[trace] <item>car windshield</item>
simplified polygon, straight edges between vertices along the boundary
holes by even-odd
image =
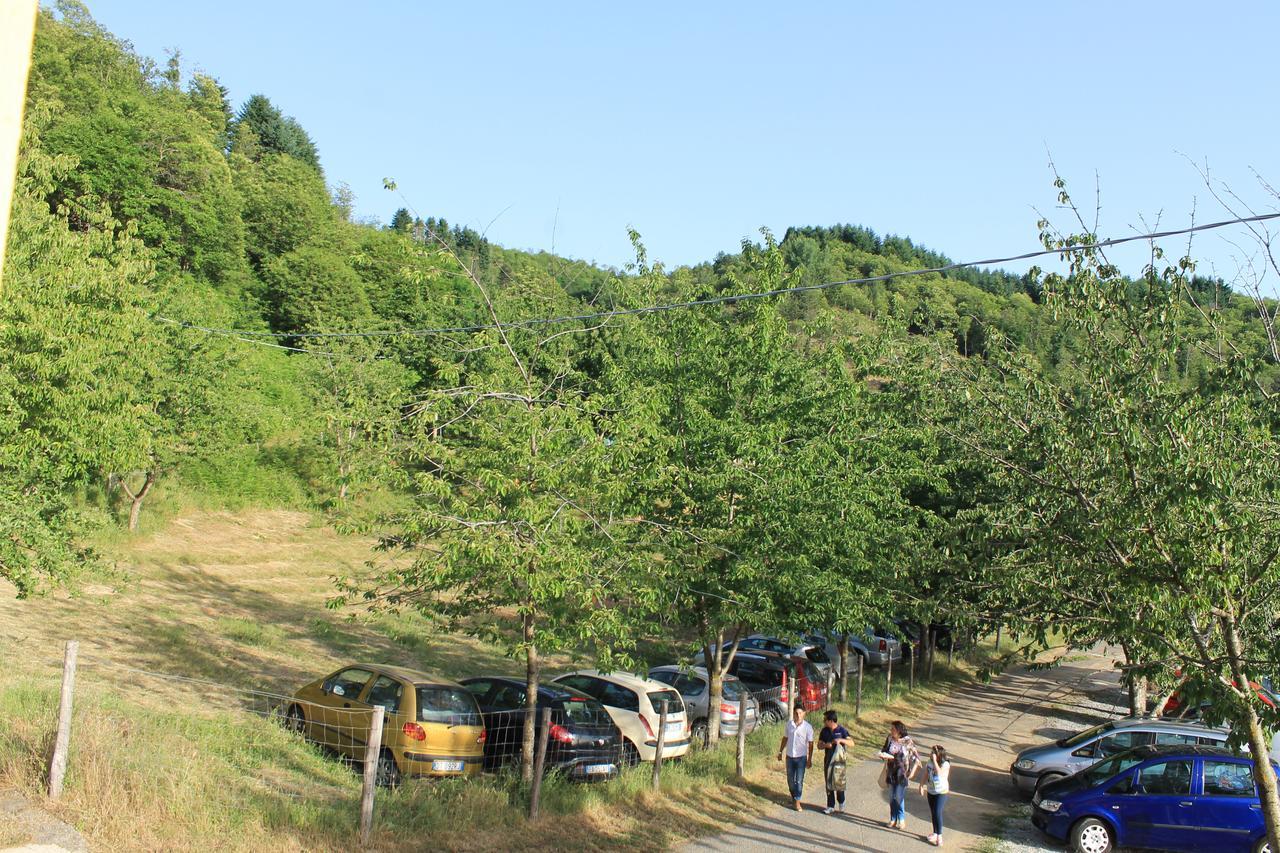
[[[735,680],[731,681],[726,680],[722,684],[722,697],[725,701],[734,702],[740,701],[742,694],[741,682]]]
[[[806,654],[809,659],[817,663],[829,663],[830,659],[824,649],[815,646],[815,647],[809,649]]]
[[[663,700],[668,701],[668,714],[682,713],[684,709],[680,694],[674,690],[656,690],[647,692],[647,695],[655,712],[660,712]]]
[[[435,686],[420,686],[416,687],[419,721],[474,726],[483,725],[479,711],[472,694],[462,687]]]
[[[1100,734],[1114,728],[1114,722],[1108,722],[1084,730],[1070,737],[1058,741],[1057,743],[1060,747],[1071,748],[1078,746]]]
[[[822,683],[822,678],[820,672],[811,662],[804,662],[803,666],[805,678],[812,683]]]
[[[1087,787],[1093,787],[1098,785],[1126,769],[1139,763],[1142,759],[1130,750],[1098,763],[1083,771],[1082,775]]]
[[[584,725],[610,725],[611,719],[602,704],[594,700],[576,697],[561,700],[558,706],[569,722]]]

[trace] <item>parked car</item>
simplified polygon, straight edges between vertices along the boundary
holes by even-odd
[[[1072,776],[1044,785],[1033,799],[1032,823],[1058,841],[1069,841],[1076,851],[1107,853],[1121,846],[1176,851],[1221,851],[1225,853],[1270,853],[1254,775],[1254,760],[1217,746],[1142,746],[1118,754]]]
[[[649,678],[671,685],[680,693],[691,720],[690,729],[692,740],[705,744],[708,739],[708,724],[710,716],[710,682],[706,669],[702,667],[685,668],[677,665],[654,667],[649,672]],[[759,702],[736,676],[726,674],[722,684],[719,734],[720,738],[735,738],[738,734],[741,697],[746,694],[747,699],[745,733],[750,734],[759,724]]]
[[[803,657],[764,651],[754,651],[736,655],[729,671],[749,684],[762,705],[762,717],[766,722],[784,720],[790,715],[790,702],[800,702],[807,711],[823,710],[827,705],[829,697],[828,685],[813,664]]]
[[[860,634],[849,634],[848,659],[851,665],[856,667],[855,655],[860,656],[866,666],[884,666],[890,663],[897,664],[903,660],[902,643],[896,636],[873,627],[868,627]],[[820,644],[833,663],[833,674],[837,677],[844,678],[839,668],[839,634],[814,632],[806,636],[806,641],[816,645]]]
[[[1221,746],[1228,738],[1228,730],[1211,728],[1194,723],[1138,717],[1127,717],[1101,724],[1048,744],[1025,749],[1018,753],[1010,768],[1011,777],[1016,787],[1026,792],[1031,792],[1043,786],[1080,771],[1099,761],[1138,746],[1196,745]]]
[[[737,653],[730,665],[728,672],[737,677],[750,690],[760,706],[760,722],[765,723],[774,723],[786,720],[790,715],[791,704],[797,692],[797,664],[794,659],[757,653]]]
[[[551,724],[548,735],[545,768],[562,771],[572,780],[589,781],[609,779],[617,775],[621,758],[621,734],[604,707],[595,699],[566,685],[539,685],[537,706],[540,711],[549,708]],[[521,761],[525,720],[527,715],[526,684],[522,679],[495,676],[463,679],[460,683],[473,694],[483,714],[487,735],[484,752],[485,768],[492,770]]]
[[[1162,716],[1169,717],[1194,718],[1201,715],[1211,703],[1207,702],[1193,703],[1192,707],[1184,708],[1188,700],[1183,696],[1183,691],[1179,690],[1169,696],[1161,712]],[[1270,679],[1264,678],[1261,683],[1254,681],[1249,682],[1250,686],[1256,694],[1260,702],[1272,709],[1280,705],[1280,699],[1270,687]],[[1237,682],[1233,679],[1231,683],[1233,688],[1237,686]]]
[[[958,650],[960,645],[950,625],[933,622],[927,628],[933,632],[933,640],[935,648],[945,651],[952,648],[953,643]],[[919,644],[926,631],[926,625],[916,621],[904,619],[894,619],[893,623],[899,636],[908,640],[914,644]]]
[[[686,754],[691,744],[688,715],[679,692],[662,682],[623,673],[604,674],[596,670],[584,670],[560,676],[552,680],[554,684],[566,685],[594,698],[602,704],[623,736],[623,762],[632,763],[655,760],[661,701],[667,701],[668,712],[664,741],[663,758],[678,758]]]
[[[806,638],[797,644],[780,639],[760,634],[754,634],[740,641],[739,649],[745,651],[764,651],[804,657],[816,667],[829,689],[835,678],[835,670],[832,657],[828,654],[825,643],[812,643]]]
[[[307,737],[352,759],[364,760],[374,705],[384,707],[385,714],[377,776],[380,785],[396,785],[403,776],[471,776],[482,771],[486,735],[481,713],[472,695],[461,684],[413,670],[370,664],[356,664],[339,670],[298,689],[284,709],[287,724]]]

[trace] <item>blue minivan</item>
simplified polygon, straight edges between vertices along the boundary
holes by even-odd
[[[1108,853],[1117,847],[1152,848],[1169,851],[1216,851],[1246,853],[1271,853],[1253,772],[1254,760],[1224,748],[1205,746],[1141,746],[1116,755],[1064,779],[1043,785],[1033,798],[1032,822],[1041,830],[1059,841],[1069,841],[1076,850],[1085,853]]]

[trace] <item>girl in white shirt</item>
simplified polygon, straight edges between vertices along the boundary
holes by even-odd
[[[931,749],[930,758],[925,768],[926,772],[925,779],[920,786],[920,792],[927,795],[931,814],[933,833],[926,839],[935,846],[942,846],[943,812],[949,789],[949,777],[950,763],[945,747],[935,744]]]

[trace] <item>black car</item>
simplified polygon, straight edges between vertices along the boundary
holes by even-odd
[[[589,695],[563,685],[552,684],[539,686],[538,699],[539,718],[543,708],[551,711],[551,726],[547,742],[545,769],[564,771],[571,779],[583,781],[605,780],[616,776],[620,765],[621,735],[603,706]],[[484,718],[486,733],[484,758],[486,770],[495,770],[509,764],[518,765],[521,757],[526,709],[526,684],[522,679],[495,676],[464,679],[460,682],[475,698]]]
[[[735,656],[728,670],[748,687],[760,705],[760,720],[767,723],[784,721],[789,718],[791,703],[796,699],[796,663],[788,658],[762,653],[747,653],[739,652]]]

